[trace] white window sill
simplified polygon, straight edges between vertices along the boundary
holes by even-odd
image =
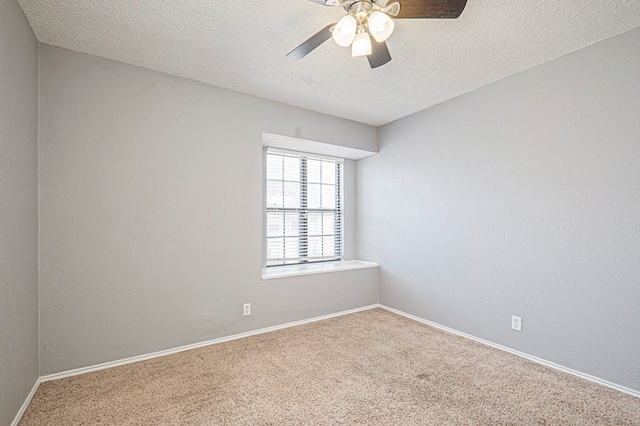
[[[316,274],[358,269],[375,268],[379,267],[377,263],[354,260],[346,261],[321,263],[302,265],[294,265],[265,268],[262,269],[262,280],[266,280],[290,277]]]

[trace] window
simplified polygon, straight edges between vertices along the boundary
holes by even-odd
[[[342,240],[343,206],[343,160],[327,158],[311,154],[304,154],[270,149],[265,150],[266,236],[266,267],[275,266],[342,260],[343,253]]]

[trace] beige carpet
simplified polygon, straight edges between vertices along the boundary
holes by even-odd
[[[24,425],[327,425],[640,425],[640,399],[541,366],[512,355],[441,331],[380,309],[376,309],[306,325],[216,345],[102,371],[41,384],[20,425]]]

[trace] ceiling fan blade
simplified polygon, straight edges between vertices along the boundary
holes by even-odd
[[[442,19],[454,19],[458,18],[466,6],[467,0],[400,0],[400,10],[395,19],[423,19],[427,18]]]
[[[296,59],[300,59],[304,57],[323,43],[331,37],[331,28],[335,26],[337,22],[328,25],[315,34],[290,52],[286,56]]]
[[[376,68],[385,64],[392,59],[386,44],[385,42],[378,42],[371,36],[372,53],[367,56],[370,65],[372,69]]]

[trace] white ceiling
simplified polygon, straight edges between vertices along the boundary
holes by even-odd
[[[285,54],[326,25],[337,20],[344,14],[343,9],[323,6],[308,0],[268,1],[242,0],[19,0],[40,42],[116,60],[293,105],[374,125],[381,125],[610,37],[640,26],[640,0],[471,0],[458,20],[397,20],[395,31],[387,42],[393,61],[373,71],[365,58],[351,58],[349,48],[339,48],[331,39],[300,61],[286,58]]]

